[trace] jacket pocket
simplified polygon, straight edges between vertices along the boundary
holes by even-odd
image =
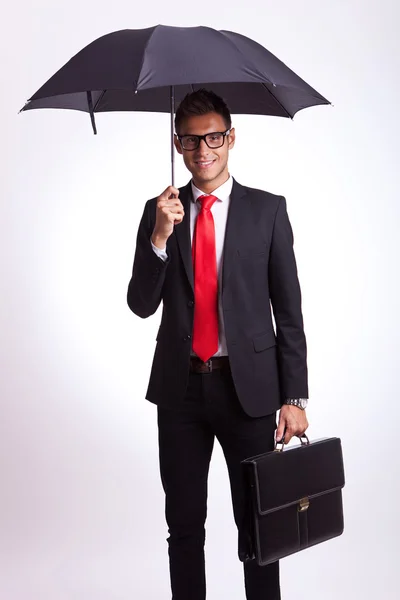
[[[263,333],[253,337],[253,342],[255,352],[259,352],[276,345],[276,337],[274,331],[270,329],[270,331]]]

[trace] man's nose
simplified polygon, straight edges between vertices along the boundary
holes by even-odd
[[[202,151],[205,150],[208,152],[209,150],[209,148],[205,140],[206,139],[200,139],[198,150]]]

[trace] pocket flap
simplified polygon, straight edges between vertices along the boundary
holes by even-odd
[[[263,350],[276,345],[276,337],[274,331],[270,329],[270,331],[263,333],[253,337],[253,341],[255,352],[259,352]]]

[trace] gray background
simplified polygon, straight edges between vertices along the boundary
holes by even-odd
[[[345,455],[347,483],[344,494],[346,525],[344,536],[281,562],[284,600],[397,599],[399,463],[396,442],[400,410],[395,378],[399,368],[398,276],[399,84],[399,3],[386,0],[286,1],[281,3],[257,0],[204,3],[145,3],[141,6],[122,0],[61,3],[23,0],[2,10],[1,63],[1,266],[0,597],[5,600],[150,600],[170,597],[163,493],[159,483],[155,407],[144,400],[160,314],[144,322],[128,311],[125,298],[134,252],[137,227],[145,201],[169,185],[169,124],[167,115],[105,114],[97,116],[98,135],[94,137],[87,113],[44,110],[16,115],[26,100],[75,53],[99,36],[118,29],[147,27],[158,23],[185,26],[201,24],[238,31],[259,41],[336,105],[301,111],[294,120],[236,116],[237,144],[231,156],[231,173],[242,183],[285,195],[294,231],[309,355],[310,387],[310,437],[341,436]],[[220,448],[216,446],[211,469],[207,545],[208,599],[243,600],[242,569],[238,560],[227,473]],[[177,185],[185,184],[189,175],[178,161]]]

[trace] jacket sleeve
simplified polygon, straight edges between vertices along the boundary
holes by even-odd
[[[131,278],[128,286],[127,297],[127,302],[130,309],[138,316],[145,319],[155,313],[158,308],[162,298],[162,290],[170,258],[169,255],[165,262],[154,252],[150,239],[154,228],[155,220],[155,200],[149,200],[145,206],[142,218],[139,225],[137,236],[136,247]]]
[[[303,325],[303,319],[301,305],[301,294],[293,246],[294,240],[291,226],[287,212],[285,197],[280,197],[275,219],[272,237],[269,261],[269,285],[271,302],[276,325],[278,361],[282,401],[288,398],[308,398],[307,348]]]

